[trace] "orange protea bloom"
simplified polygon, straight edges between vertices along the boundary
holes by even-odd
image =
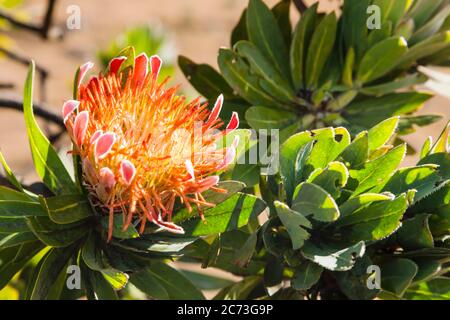
[[[177,233],[184,233],[183,229],[171,222],[175,202],[178,198],[190,211],[195,205],[202,216],[201,206],[214,206],[203,199],[202,192],[209,189],[219,192],[225,192],[216,187],[219,180],[217,173],[227,168],[234,158],[238,141],[234,141],[231,147],[217,150],[215,141],[236,128],[239,122],[236,112],[225,130],[218,130],[224,125],[218,116],[222,107],[223,97],[219,97],[211,112],[198,99],[187,103],[185,97],[176,95],[177,87],[165,88],[167,79],[159,85],[157,79],[161,64],[160,58],[154,55],[150,59],[150,72],[147,71],[149,62],[145,53],[136,57],[134,68],[120,68],[126,57],[119,57],[111,60],[107,73],[92,78],[85,84],[81,84],[81,79],[93,65],[89,62],[79,69],[78,100],[68,100],[63,107],[64,121],[74,145],[73,152],[80,155],[82,162],[83,182],[89,192],[91,202],[98,212],[109,215],[108,240],[112,237],[113,218],[121,213],[125,230],[136,217],[140,223],[140,233],[144,230],[147,220],[166,230]]]

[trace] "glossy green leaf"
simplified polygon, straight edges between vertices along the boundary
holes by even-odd
[[[283,35],[276,20],[274,15],[262,0],[250,0],[249,3],[246,16],[246,20],[247,30],[250,41],[258,47],[261,51],[274,65],[277,70],[282,74],[285,79],[290,79],[290,74],[288,64],[288,55],[286,45],[283,38]]]
[[[277,211],[277,214],[290,236],[292,242],[292,246],[294,250],[300,249],[303,245],[305,240],[309,239],[310,235],[303,227],[310,228],[312,227],[310,221],[306,218],[299,212],[292,210],[285,204],[275,200],[274,204]]]
[[[397,238],[399,243],[404,249],[408,250],[412,250],[424,248],[430,248],[434,247],[434,242],[433,237],[430,230],[428,222],[430,215],[426,214],[420,214],[416,215],[412,218],[404,220],[402,226],[399,230],[397,234]]]
[[[258,232],[253,232],[255,233],[250,234],[245,242],[242,247],[238,250],[236,252],[233,259],[235,264],[241,267],[247,267],[256,249],[256,247],[258,239]]]
[[[165,288],[163,284],[161,284],[159,278],[150,271],[146,269],[133,274],[130,278],[130,282],[136,286],[140,290],[151,297],[161,300],[169,300],[169,294]]]
[[[404,297],[411,300],[450,300],[450,278],[446,277],[438,277],[429,281],[420,283],[416,285],[409,288],[408,289],[405,294]]]
[[[3,249],[12,247],[23,244],[24,243],[33,242],[37,240],[37,239],[32,232],[20,232],[18,233],[13,233],[9,234],[5,237],[2,239],[0,239],[0,249]]]
[[[236,43],[241,40],[248,40],[248,36],[246,23],[247,17],[246,19],[247,9],[244,9],[242,13],[238,22],[232,31],[231,36],[231,47]]]
[[[447,5],[440,8],[438,12],[424,25],[415,32],[410,39],[411,43],[417,43],[426,39],[434,35],[439,30],[446,19],[450,13],[450,5]]]
[[[369,151],[373,151],[383,146],[390,141],[396,130],[399,122],[399,117],[392,117],[381,122],[372,128],[368,131],[369,145]]]
[[[380,240],[386,238],[400,227],[401,223],[400,221],[407,207],[406,195],[404,194],[393,200],[377,202],[352,213],[342,217],[334,224],[335,228],[338,228],[340,236],[344,239],[350,241],[358,241],[363,240],[367,241],[372,240]]]
[[[346,0],[344,3],[342,17],[342,26],[343,40],[344,44],[347,49],[351,47],[355,49],[356,64],[358,64],[363,55],[367,45],[367,35],[368,31],[367,26],[367,9],[370,4],[370,0]]]
[[[412,87],[412,86],[424,83],[428,79],[425,76],[417,74],[408,75],[400,78],[397,78],[393,81],[380,84],[364,87],[359,91],[365,95],[378,96],[382,96],[388,94],[393,93],[400,89]]]
[[[6,187],[0,186],[0,217],[5,217],[16,218],[38,216],[47,216],[46,212],[41,206],[37,200],[34,200],[24,193],[22,193]]]
[[[298,90],[304,87],[304,76],[307,52],[308,47],[312,36],[314,32],[314,28],[316,20],[316,13],[318,4],[315,4],[308,8],[299,20],[294,30],[292,42],[290,49],[290,62],[291,72],[295,89]]]
[[[250,219],[259,215],[264,210],[266,206],[264,202],[255,196],[240,193],[236,193],[225,201],[211,208],[204,211],[205,221],[202,221],[195,210],[190,214],[186,208],[178,212],[173,218],[173,222],[183,227],[186,236],[200,236],[221,233],[226,231],[235,230],[247,224]]]
[[[0,220],[0,233],[12,233],[29,231],[29,229],[24,218],[11,218],[1,217]]]
[[[29,68],[28,74],[24,89],[24,114],[31,151],[36,171],[48,188],[56,194],[66,193],[73,194],[77,193],[79,191],[72,180],[58,155],[48,140],[38,126],[33,114],[33,82],[35,67],[33,61]]]
[[[390,38],[380,42],[367,51],[362,60],[357,75],[357,81],[363,84],[373,81],[385,75],[393,69],[397,64],[398,59],[406,53],[408,49],[406,40],[403,38]]]
[[[398,296],[402,296],[408,287],[411,283],[418,270],[417,265],[412,261],[408,259],[398,258],[389,261],[381,266],[380,265],[382,278],[381,279],[381,287],[385,290],[393,293]]]
[[[95,296],[97,300],[117,300],[119,299],[116,292],[114,290],[109,283],[100,272],[94,271],[89,271],[90,279],[94,293]]]
[[[308,88],[316,88],[323,69],[329,56],[331,53],[335,42],[337,26],[337,20],[335,14],[331,13],[322,20],[315,30],[308,48],[305,75],[306,84]]]
[[[346,167],[343,163],[339,162],[331,162],[323,169],[317,169],[308,177],[307,182],[312,183],[320,187],[330,194],[334,199],[338,199],[341,193],[340,189],[346,185],[349,175],[348,171]]]
[[[282,129],[298,121],[297,115],[292,112],[266,107],[255,106],[249,108],[246,112],[245,117],[248,123],[252,128],[256,130],[265,129]]]
[[[311,215],[317,221],[329,222],[337,220],[339,217],[340,213],[335,201],[325,190],[318,186],[313,184],[304,182],[298,185],[295,189],[292,204],[292,210],[296,211],[307,217]]]
[[[323,270],[321,266],[315,263],[308,261],[304,261],[300,266],[295,269],[294,277],[291,281],[291,285],[294,289],[299,290],[307,290],[311,288],[319,280]]]
[[[348,168],[355,168],[363,164],[367,161],[369,152],[369,147],[368,132],[364,131],[357,135],[353,141],[344,149],[340,156],[344,162],[348,163]]]
[[[132,224],[129,225],[126,230],[123,230],[123,226],[124,222],[122,218],[122,217],[116,215],[114,218],[113,223],[113,229],[112,234],[114,238],[125,239],[129,239],[138,238],[139,234],[134,225]],[[109,228],[109,216],[104,216],[102,217],[101,218],[101,224],[104,230],[108,230]]]
[[[200,290],[195,287],[183,274],[164,263],[154,262],[145,270],[149,273],[161,284],[164,288],[168,294],[170,299],[197,300],[203,300],[204,297]]]
[[[386,181],[394,172],[404,158],[406,151],[406,145],[403,144],[393,149],[384,155],[374,160],[367,162],[362,169],[356,170],[350,170],[350,177],[358,181],[358,185],[351,196],[354,197]]]
[[[389,201],[394,199],[392,195],[372,193],[365,193],[349,199],[341,205],[340,204],[339,209],[342,218],[351,214],[356,210],[365,206],[371,203],[381,201]]]
[[[363,241],[343,249],[325,245],[321,246],[315,245],[311,243],[306,243],[302,249],[302,253],[305,258],[320,265],[325,268],[329,270],[336,271],[346,271],[351,269],[355,263],[357,258],[362,257],[365,252],[365,245]]]
[[[53,222],[60,224],[68,224],[76,222],[93,216],[92,210],[88,200],[86,196],[76,194],[78,195],[65,195],[52,197],[44,199],[42,198],[48,212],[48,215]]]
[[[243,300],[248,299],[249,294],[255,287],[261,283],[262,279],[260,276],[253,275],[244,278],[244,279],[221,290],[212,300]]]
[[[41,267],[34,287],[31,296],[31,300],[41,300],[46,299],[54,283],[57,279],[61,272],[65,272],[64,268],[67,264],[69,260],[72,256],[77,247],[76,246],[72,246],[67,248],[52,249],[43,257],[44,261]]]

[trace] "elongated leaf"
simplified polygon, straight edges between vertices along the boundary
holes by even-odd
[[[24,243],[33,242],[37,240],[37,239],[32,232],[21,232],[19,233],[13,233],[8,235],[2,239],[0,241],[0,250],[7,248],[13,247]]]
[[[334,199],[338,199],[341,193],[340,189],[346,185],[349,175],[348,171],[346,167],[343,163],[339,162],[330,162],[325,169],[317,169],[308,177],[307,181],[316,185],[322,188],[331,195]]]
[[[384,155],[376,159],[366,163],[362,169],[358,170],[350,170],[350,176],[358,181],[358,185],[352,195],[354,197],[386,181],[394,172],[404,158],[406,151],[406,145],[400,145]]]
[[[6,160],[1,152],[0,153],[0,162],[2,165],[6,174],[6,177],[10,183],[20,191],[24,192],[23,186],[21,184],[15,176],[14,174],[7,163]]]
[[[363,240],[367,241],[372,240],[379,240],[385,238],[398,229],[401,224],[400,221],[407,207],[406,195],[404,194],[394,200],[377,202],[370,205],[343,217],[334,224],[335,228],[338,228],[339,233],[343,239],[350,241],[358,241]]]
[[[324,18],[316,29],[313,35],[308,49],[307,58],[305,78],[307,87],[310,88],[316,88],[322,71],[329,56],[333,48],[336,36],[337,24],[336,15],[333,13]]]
[[[450,278],[446,277],[439,277],[426,282],[422,282],[417,285],[413,286],[408,289],[404,295],[405,298],[412,300],[444,300],[448,301],[450,298]]]
[[[260,107],[256,106],[254,107],[250,107],[246,112],[245,117],[248,123],[252,128],[256,130],[265,129],[282,129],[298,121],[297,115],[292,112],[265,107]]]
[[[170,299],[197,300],[203,300],[204,298],[203,294],[182,274],[164,263],[155,262],[150,265],[151,266],[145,270],[153,276],[166,291]]]
[[[319,186],[309,183],[304,182],[297,186],[294,193],[292,205],[292,210],[296,211],[307,217],[311,215],[317,221],[329,222],[337,220],[340,214],[334,199],[324,190]]]
[[[122,217],[118,216],[116,216],[113,221],[113,229],[112,234],[114,238],[125,239],[129,239],[138,238],[139,234],[136,228],[133,224],[129,225],[126,230],[123,230],[124,221],[123,221]],[[109,229],[109,216],[105,216],[101,218],[101,223],[103,227],[104,231]]]
[[[271,10],[275,18],[283,36],[285,44],[289,47],[291,41],[292,27],[290,21],[290,12],[291,0],[280,0]]]
[[[219,50],[218,63],[221,73],[230,86],[241,96],[250,103],[254,105],[270,106],[275,103],[272,97],[261,88],[259,84],[259,80],[257,76],[251,74],[249,66],[236,54],[232,51],[227,49],[222,48]]]
[[[117,294],[106,279],[103,276],[100,272],[94,271],[89,271],[90,279],[95,296],[97,300],[118,300],[118,298]]]
[[[34,200],[25,194],[6,187],[0,186],[0,217],[21,218],[19,217],[47,216],[46,212],[41,206],[37,200]]]
[[[36,171],[48,188],[56,194],[67,193],[74,194],[78,192],[78,190],[64,166],[60,158],[38,126],[38,125],[33,115],[33,82],[35,67],[33,61],[29,68],[27,79],[25,83],[24,94],[24,113],[31,150]]]
[[[362,241],[354,245],[343,249],[337,249],[333,247],[324,245],[320,247],[316,245],[309,242],[302,248],[302,253],[305,258],[315,263],[316,263],[329,270],[336,271],[346,271],[351,269],[355,263],[357,258],[362,257],[365,252],[365,245],[363,241]]]
[[[261,77],[260,84],[266,91],[267,93],[284,102],[289,103],[295,98],[295,94],[290,84],[279,72],[254,44],[248,41],[240,41],[234,46],[240,56],[246,59],[250,65],[252,72],[260,76]]]
[[[288,64],[288,55],[286,45],[284,41],[282,33],[273,14],[267,6],[260,0],[250,0],[247,11],[246,18],[247,30],[250,41],[258,47],[262,52],[274,65],[277,70],[282,74],[285,79],[290,79],[290,76]]]
[[[189,213],[186,208],[178,212],[173,218],[173,222],[179,224],[185,231],[185,236],[200,236],[221,233],[226,231],[235,230],[247,224],[250,219],[259,215],[266,207],[265,203],[257,197],[240,193],[236,193],[225,201],[219,204],[214,207],[204,211],[205,222],[200,219],[196,211]]]
[[[363,94],[367,95],[376,96],[380,96],[388,94],[395,92],[400,89],[405,88],[424,83],[427,79],[425,76],[417,74],[412,74],[401,78],[397,78],[393,81],[371,86],[365,87],[360,90]]]
[[[212,67],[206,64],[197,64],[191,60],[184,56],[179,56],[178,63],[182,71],[188,80],[197,91],[209,100],[215,101],[220,94],[224,95],[225,100],[235,97],[232,89],[221,75]]]
[[[247,9],[244,9],[242,13],[238,22],[232,31],[231,36],[231,47],[233,47],[235,43],[236,43],[241,40],[248,40],[248,36],[246,23],[247,17],[246,19]]]
[[[367,9],[370,4],[370,0],[346,0],[344,3],[342,18],[342,22],[343,38],[345,46],[347,49],[351,47],[355,49],[356,65],[358,65],[363,55],[367,45],[367,31],[368,33],[367,24]]]
[[[7,218],[4,217],[0,218],[0,233],[12,233],[29,231],[29,229],[24,218]]]
[[[243,300],[247,299],[250,293],[257,285],[261,283],[262,279],[261,276],[256,276],[254,275],[246,277],[242,280],[223,289],[212,299],[215,300]]]
[[[369,151],[373,151],[385,145],[391,138],[395,132],[397,128],[399,121],[399,117],[393,117],[379,123],[368,131],[369,145]]]
[[[408,51],[406,39],[402,38],[398,38],[394,37],[380,42],[370,49],[364,56],[359,67],[357,77],[357,81],[363,84],[377,79],[385,75],[397,65],[397,60],[405,54]]]
[[[438,13],[423,26],[414,33],[410,40],[412,44],[413,43],[417,43],[426,39],[431,36],[440,29],[445,20],[450,14],[450,5],[446,5],[440,9]]]
[[[292,279],[291,284],[292,287],[297,290],[307,290],[311,288],[319,280],[323,270],[321,266],[315,263],[308,261],[304,261],[295,271],[294,278]]]
[[[292,42],[290,49],[290,62],[291,72],[295,89],[298,90],[304,87],[304,76],[307,52],[308,47],[312,36],[315,23],[318,4],[316,3],[309,8],[305,12],[297,24],[294,31]]]
[[[130,282],[132,283],[140,290],[151,297],[161,300],[169,300],[169,294],[165,288],[154,274],[148,270],[144,270],[133,274],[130,278]]]
[[[397,24],[410,7],[413,1],[411,0],[374,0],[373,4],[376,5],[380,8],[381,18],[382,22],[388,20],[392,22],[395,27]]]
[[[351,198],[342,204],[339,208],[342,218],[351,214],[356,210],[368,204],[375,202],[382,201],[386,201],[393,200],[393,196],[385,194],[369,193],[365,193],[352,198]]]
[[[345,108],[346,113],[344,116],[348,121],[364,128],[370,128],[382,121],[390,117],[410,113],[420,108],[424,102],[431,98],[431,95],[423,93],[411,92],[407,92],[403,93],[391,94],[375,99],[362,99],[352,103]]]
[[[50,292],[52,286],[57,279],[61,272],[65,272],[64,268],[76,249],[76,246],[70,246],[72,247],[57,249],[51,249],[46,255],[43,259],[44,261],[39,272],[34,288],[31,295],[31,300],[42,300],[46,298]]]
[[[64,196],[59,196],[48,198],[43,201],[48,211],[48,214],[51,220],[59,224],[68,224],[82,220],[87,218],[93,216],[92,210],[88,200],[85,195],[62,195]]]

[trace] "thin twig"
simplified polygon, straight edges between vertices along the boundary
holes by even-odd
[[[293,0],[294,4],[298,11],[302,14],[308,9],[308,6],[302,1],[304,0]]]
[[[46,12],[43,21],[40,25],[32,24],[21,21],[15,18],[15,17],[4,10],[0,9],[0,18],[7,20],[11,24],[16,27],[20,28],[39,34],[42,38],[47,39],[49,35],[49,31],[51,27],[53,14],[55,8],[56,0],[48,0]]]
[[[61,129],[65,129],[65,125],[64,125],[62,117],[50,110],[41,105],[35,104],[33,106],[34,114],[39,117],[58,125]],[[0,108],[6,108],[15,110],[19,111],[23,111],[23,102],[18,100],[0,98]]]

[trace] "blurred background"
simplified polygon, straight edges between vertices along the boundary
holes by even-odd
[[[35,104],[59,114],[63,102],[71,97],[72,80],[77,67],[87,61],[95,62],[97,71],[103,69],[103,65],[131,41],[138,51],[146,51],[150,54],[157,52],[164,60],[164,74],[173,76],[173,83],[181,83],[181,91],[190,97],[197,95],[178,69],[176,61],[179,54],[185,55],[197,62],[205,62],[217,67],[216,59],[219,46],[229,46],[230,33],[247,4],[247,0],[95,0],[0,0],[0,100],[11,102],[20,102],[29,59],[35,59],[38,68]],[[36,180],[29,150],[24,121],[22,113],[0,105],[0,149],[15,173],[27,184]],[[404,139],[418,149],[428,135],[437,136],[450,117],[450,101],[446,98],[437,96],[428,102],[420,113],[434,113],[443,115],[443,119],[433,125],[418,130]],[[329,11],[339,6],[339,1],[321,0],[319,10]],[[46,122],[42,126],[50,132],[55,132],[57,127]],[[58,141],[60,147],[69,147],[68,139],[64,137]],[[416,157],[410,156],[404,161],[405,165],[416,163]],[[293,22],[298,18],[296,10],[291,10]],[[264,0],[268,5],[273,6],[278,0]],[[307,5],[315,2],[306,0]],[[68,25],[77,28],[69,30]]]

